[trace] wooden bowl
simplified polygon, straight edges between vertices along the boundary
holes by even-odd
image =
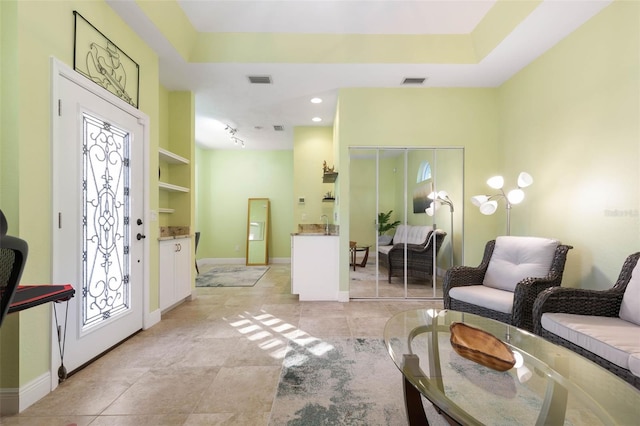
[[[453,322],[450,326],[451,337],[450,342],[453,348],[460,356],[480,364],[498,371],[507,371],[515,365],[515,359],[513,353],[506,344],[491,334],[483,330],[458,322]]]

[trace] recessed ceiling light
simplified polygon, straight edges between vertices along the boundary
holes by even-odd
[[[311,103],[318,104],[318,103],[322,103],[322,99],[317,97],[311,99]]]
[[[313,120],[311,121],[316,122],[320,122],[323,120],[319,117],[315,117],[311,119]]]

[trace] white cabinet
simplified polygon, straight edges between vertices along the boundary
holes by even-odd
[[[339,246],[339,236],[292,235],[292,251],[291,270],[292,294],[299,294],[299,300],[304,301],[314,300],[337,301],[339,293],[339,270],[338,266]]]
[[[160,310],[164,310],[189,296],[192,290],[191,286],[192,282],[191,278],[193,263],[191,257],[191,242],[190,238],[177,238],[179,239],[161,240],[159,246],[159,257],[160,261],[159,270],[159,304]]]

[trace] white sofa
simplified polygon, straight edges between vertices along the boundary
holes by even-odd
[[[611,371],[640,389],[640,266],[638,262],[640,251],[628,257],[615,285],[610,289],[601,291],[569,288],[552,288],[540,293],[534,305],[535,332],[553,342],[569,348],[577,352]]]
[[[406,245],[407,273],[408,277],[430,280],[433,273],[433,250],[435,245],[436,255],[439,250],[447,233],[439,229],[434,231],[432,226],[420,225],[399,225],[396,230],[390,245],[379,245],[378,252],[380,264],[387,270],[388,278],[388,282],[391,283],[391,277],[404,277],[405,247]]]

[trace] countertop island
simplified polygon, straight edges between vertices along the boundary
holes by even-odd
[[[299,232],[291,234],[291,272],[292,294],[298,294],[300,301],[339,301],[339,271],[338,267],[339,247],[339,237],[337,229],[334,225],[330,225],[328,235],[325,227],[303,229]]]

